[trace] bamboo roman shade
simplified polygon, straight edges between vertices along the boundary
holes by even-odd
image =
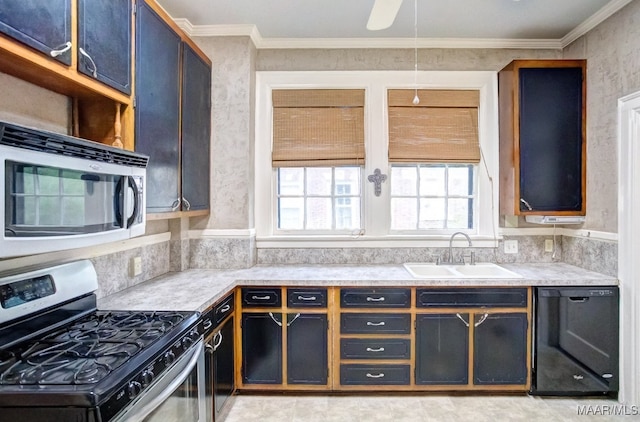
[[[478,133],[478,120],[479,92],[471,90],[417,90],[420,101],[417,106],[412,103],[416,90],[388,90],[389,124],[389,162],[430,162],[475,163],[480,162],[480,153]]]
[[[273,135],[272,166],[277,167],[299,167],[349,165],[363,165],[365,156],[364,141],[364,90],[334,89],[298,89],[294,90],[276,90],[272,91],[273,113]]]

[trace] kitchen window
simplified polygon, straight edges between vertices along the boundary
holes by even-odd
[[[497,77],[495,72],[419,72],[415,81],[413,72],[371,71],[343,72],[256,72],[256,174],[255,197],[256,237],[259,247],[378,247],[444,245],[453,232],[462,231],[473,237],[475,246],[495,246],[498,217],[497,175],[498,165]],[[299,99],[283,108],[319,108],[314,91],[358,91],[357,111],[362,113],[362,133],[358,125],[357,148],[352,148],[348,159],[337,155],[344,147],[325,147],[339,137],[321,136],[337,126],[326,123],[316,124],[313,129],[283,131],[282,117],[293,110],[279,110],[283,103],[281,94],[304,93],[300,98],[313,99],[310,106]],[[369,177],[377,168],[386,177],[377,196]],[[405,126],[402,120],[406,118],[411,123],[424,118],[430,125],[436,122],[436,129],[426,132],[421,124]],[[353,103],[346,106],[330,106],[335,117],[352,112]],[[296,110],[298,122],[313,110]],[[412,102],[417,83],[420,102],[416,108]],[[333,155],[317,158],[318,150],[332,151]],[[419,140],[419,145],[403,141],[407,139]],[[427,117],[416,117],[414,108]]]

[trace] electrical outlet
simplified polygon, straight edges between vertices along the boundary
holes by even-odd
[[[544,251],[548,253],[549,253],[553,252],[554,248],[554,244],[553,239],[545,239],[544,247]]]
[[[518,241],[516,240],[505,240],[504,243],[504,253],[507,254],[517,254],[518,252]]]
[[[130,273],[132,277],[139,276],[142,272],[142,262],[141,257],[138,256],[131,259],[130,266]]]

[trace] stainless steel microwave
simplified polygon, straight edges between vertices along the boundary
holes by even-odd
[[[147,156],[65,135],[39,130],[0,121],[0,158],[3,170],[0,174],[0,185],[4,190],[4,202],[0,210],[2,233],[0,241],[0,258],[12,257],[84,247],[121,240],[144,234],[146,199],[145,184]]]

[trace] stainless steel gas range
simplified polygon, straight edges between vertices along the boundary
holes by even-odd
[[[180,312],[100,311],[96,309],[97,276],[90,261],[80,261],[49,268],[0,278],[0,412],[3,420],[50,421],[54,420],[93,421],[205,421],[203,332],[197,312]]]

